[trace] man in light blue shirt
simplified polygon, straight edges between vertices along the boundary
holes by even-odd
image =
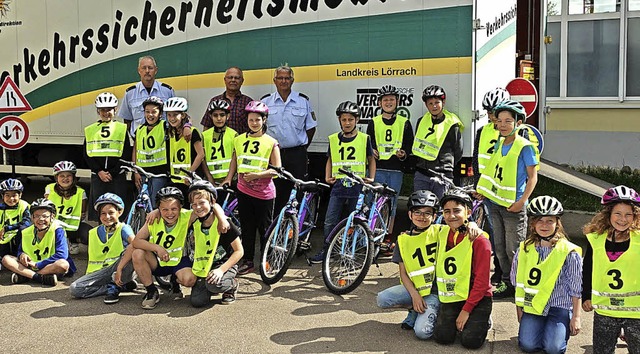
[[[317,123],[312,107],[307,96],[291,89],[294,79],[294,72],[289,66],[283,65],[275,69],[273,80],[277,90],[273,93],[263,96],[261,100],[268,106],[269,112],[267,123],[267,133],[278,141],[281,155],[282,166],[297,178],[304,179],[307,173],[307,148],[311,142],[316,129]],[[286,202],[293,187],[291,183],[282,179],[275,179],[276,187],[275,213],[279,212]]]
[[[155,59],[151,56],[144,56],[139,58],[138,72],[140,76],[141,81],[127,89],[119,111],[118,116],[122,118],[127,125],[129,133],[133,137],[137,128],[145,122],[144,114],[144,110],[142,106],[143,101],[152,96],[158,97],[164,101],[175,96],[174,90],[167,84],[155,80],[158,69]]]

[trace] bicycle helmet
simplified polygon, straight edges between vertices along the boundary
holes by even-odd
[[[640,206],[640,196],[634,189],[627,187],[623,185],[621,185],[608,189],[602,197],[601,202],[602,205],[606,205],[619,202],[629,202],[634,204]]]
[[[523,123],[526,122],[526,112],[523,106],[517,101],[509,99],[502,102],[497,105],[494,109],[496,117],[500,112],[504,111],[508,111],[512,112],[515,116],[516,120],[518,121],[522,120]]]
[[[156,195],[156,207],[159,207],[160,204],[164,199],[173,198],[177,199],[180,203],[181,205],[184,201],[184,197],[182,193],[178,188],[170,186],[166,187],[164,187],[157,192]]]
[[[12,191],[17,191],[21,193],[22,193],[24,189],[23,185],[20,180],[11,178],[5,180],[0,183],[0,192],[5,193],[3,192]]]
[[[379,89],[377,93],[378,99],[380,99],[385,96],[389,95],[393,95],[397,98],[400,96],[396,87],[392,85],[384,85]]]
[[[427,87],[426,87],[423,92],[422,97],[423,102],[426,102],[428,98],[438,98],[442,100],[446,100],[446,94],[445,90],[441,87],[437,85],[431,85]]]
[[[265,119],[268,115],[269,111],[268,106],[264,103],[260,101],[250,101],[245,108],[245,111],[250,112],[258,113],[264,117]]]
[[[336,109],[336,114],[339,118],[339,116],[344,113],[348,113],[351,114],[357,118],[361,117],[360,116],[360,110],[357,104],[353,102],[349,101],[345,101],[341,103],[340,103]]]
[[[191,183],[191,184],[188,189],[188,194],[192,194],[190,193],[196,190],[204,190],[208,192],[212,195],[213,199],[216,200],[217,198],[217,191],[215,188],[209,181],[205,180],[196,180]]]
[[[439,203],[438,199],[436,195],[430,191],[426,190],[419,190],[412,193],[409,197],[407,202],[407,206],[410,211],[414,208],[426,207],[430,207],[434,209],[434,210],[438,209]]]
[[[463,190],[459,188],[452,188],[444,195],[440,201],[440,205],[443,207],[449,200],[454,200],[465,205],[471,209],[473,205],[473,201],[469,194]]]
[[[29,209],[31,214],[33,215],[36,210],[43,209],[49,210],[55,218],[56,212],[56,208],[55,204],[51,201],[47,199],[43,198],[39,198],[32,202]]]
[[[172,97],[165,101],[163,108],[163,111],[168,112],[186,112],[188,109],[188,104],[186,99],[182,97]]]
[[[230,112],[230,104],[225,100],[214,100],[209,103],[208,109],[207,109],[209,113],[214,111],[215,110],[222,110],[228,113]]]
[[[103,92],[105,93],[101,93],[96,97],[95,102],[96,109],[97,108],[112,108],[117,107],[118,103],[118,100],[114,94],[107,92]]]
[[[76,167],[74,163],[69,161],[60,161],[53,166],[53,175],[56,176],[60,173],[63,172],[70,172],[75,175],[77,171]]]
[[[121,197],[115,194],[111,193],[106,193],[97,198],[97,199],[94,204],[94,208],[96,211],[100,211],[100,207],[103,205],[107,204],[111,204],[115,206],[118,210],[123,210],[125,206],[123,201]]]
[[[159,97],[153,96],[151,96],[149,97],[143,101],[142,105],[143,109],[149,104],[154,105],[160,109],[160,111],[162,111],[164,103]]]
[[[530,216],[559,216],[563,215],[563,207],[561,203],[555,198],[550,196],[540,196],[531,200],[531,201],[527,207],[527,214]]]
[[[507,90],[498,87],[490,91],[485,94],[482,102],[482,106],[485,110],[489,112],[493,111],[498,104],[510,99],[510,94]]]

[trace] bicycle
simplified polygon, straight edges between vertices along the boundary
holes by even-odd
[[[375,185],[366,183],[363,179],[347,170],[341,169],[339,170],[347,179],[364,187],[359,195],[355,210],[350,213],[348,217],[339,222],[327,237],[329,246],[322,264],[322,273],[324,282],[329,291],[338,295],[346,294],[357,288],[364,279],[371,265],[379,253],[381,244],[388,231],[387,231],[391,208],[391,198],[397,194],[394,190],[384,185]],[[365,203],[365,198],[371,193],[373,198],[370,203]]]
[[[296,178],[283,168],[270,166],[278,172],[279,177],[284,178],[294,183],[294,187],[290,194],[289,200],[265,233],[268,235],[261,258],[260,273],[262,280],[267,284],[273,284],[282,279],[289,267],[295,254],[302,253],[310,266],[311,263],[305,252],[311,249],[309,238],[316,224],[319,201],[319,193],[330,188],[329,185],[316,181],[304,181]],[[304,194],[299,204],[297,196],[300,191]]]
[[[140,230],[146,221],[146,217],[149,212],[153,211],[154,207],[151,204],[148,185],[149,185],[149,179],[155,177],[167,177],[167,174],[154,174],[146,172],[143,168],[139,167],[135,163],[121,159],[121,169],[130,172],[134,173],[136,172],[145,177],[140,190],[130,210],[126,219],[126,223],[131,226],[135,235]]]
[[[234,225],[238,227],[240,231],[241,227],[240,221],[238,213],[238,201],[236,196],[235,198],[235,190],[229,186],[225,184],[225,185],[216,186],[216,190],[219,192],[221,191],[226,192],[225,198],[222,203],[218,202],[221,206],[225,214]]]

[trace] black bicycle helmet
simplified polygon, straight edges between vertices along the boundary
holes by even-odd
[[[337,106],[336,113],[338,117],[342,114],[344,113],[348,113],[353,115],[357,118],[361,117],[360,116],[360,110],[357,104],[353,102],[349,101],[345,101],[341,103]]]
[[[431,85],[427,87],[426,87],[423,92],[422,97],[423,102],[426,102],[428,98],[438,98],[442,100],[446,100],[446,94],[445,90],[441,87],[437,85]]]
[[[178,188],[170,186],[160,189],[156,194],[156,207],[159,207],[161,201],[165,200],[163,199],[173,198],[177,199],[180,203],[181,205],[184,201],[184,197],[183,194]]]
[[[561,216],[563,213],[563,207],[561,203],[555,198],[550,196],[539,196],[531,200],[531,201],[527,207],[527,214],[530,216]]]
[[[384,85],[377,91],[378,99],[380,99],[385,96],[389,95],[393,95],[397,98],[400,96],[396,87],[392,85]]]
[[[214,100],[209,103],[207,110],[209,113],[214,111],[215,110],[222,110],[228,113],[230,112],[230,104],[226,100],[218,99],[219,100]]]
[[[162,111],[164,103],[161,98],[155,96],[151,96],[149,97],[143,101],[142,105],[143,109],[149,104],[154,105],[160,109],[160,111]]]
[[[188,194],[192,194],[190,193],[196,190],[204,190],[210,193],[215,201],[216,199],[217,201],[217,192],[215,188],[209,181],[205,180],[197,180],[192,182],[188,189]]]
[[[438,198],[433,192],[426,190],[419,190],[412,193],[409,197],[407,202],[407,206],[410,211],[414,208],[427,207],[431,207],[434,209],[438,209],[439,201],[438,203]]]
[[[439,204],[443,207],[448,201],[453,200],[457,201],[465,205],[469,208],[472,208],[473,202],[472,198],[470,197],[468,193],[463,190],[459,188],[452,188],[443,196]]]
[[[39,198],[32,202],[29,209],[30,213],[33,215],[36,210],[43,209],[49,210],[52,214],[55,218],[55,216],[57,212],[55,204],[51,201],[47,199],[43,198]]]

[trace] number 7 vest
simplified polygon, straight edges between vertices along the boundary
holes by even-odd
[[[179,219],[174,227],[170,232],[166,228],[165,223],[162,219],[154,223],[149,225],[149,234],[150,232],[149,242],[159,245],[165,249],[169,254],[169,260],[165,262],[158,260],[160,266],[174,266],[179,263],[183,255],[183,249],[185,245],[189,223],[189,221],[192,210],[181,209]]]
[[[433,225],[418,235],[410,235],[403,233],[399,235],[397,241],[399,250],[406,272],[414,286],[421,296],[428,296],[431,292],[432,284],[435,278],[435,265],[438,240],[438,229]]]
[[[461,132],[465,127],[456,115],[446,110],[442,110],[445,116],[444,121],[438,124],[433,124],[430,112],[425,114],[416,130],[412,151],[414,155],[429,161],[434,161],[437,157],[442,146],[451,127],[457,124]]]

